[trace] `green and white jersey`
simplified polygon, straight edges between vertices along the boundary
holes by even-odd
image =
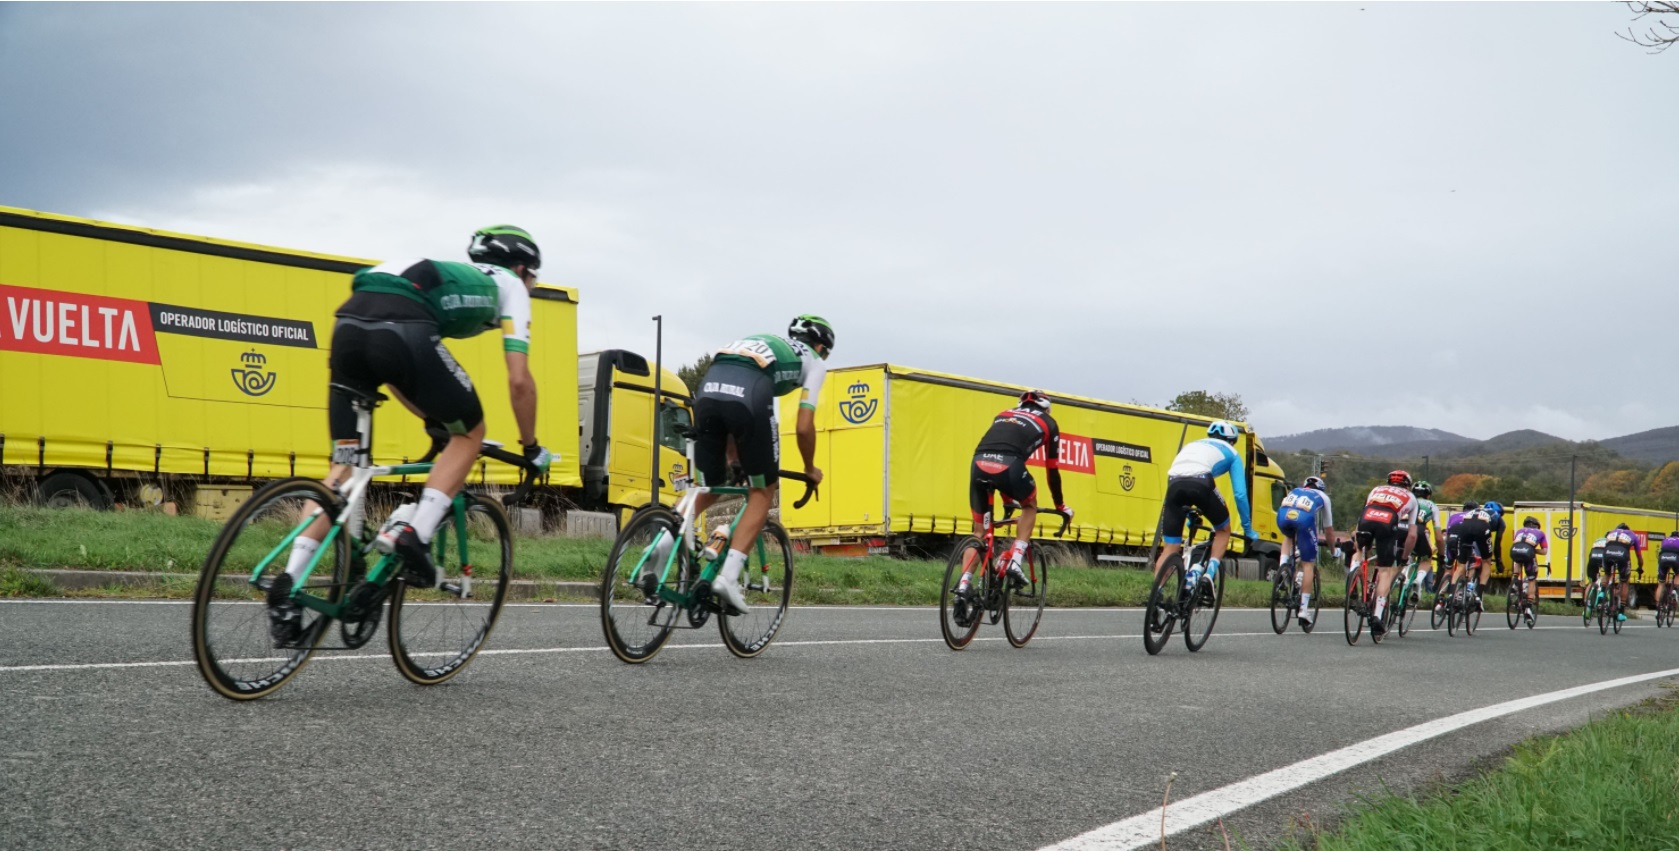
[[[717,350],[715,357],[716,363],[735,363],[757,368],[772,379],[776,396],[782,396],[802,388],[800,407],[815,409],[826,374],[825,362],[806,344],[774,334],[761,334],[743,338]]]
[[[393,293],[412,299],[425,306],[437,321],[442,337],[468,338],[499,327],[504,337],[504,351],[529,352],[531,312],[530,297],[523,282],[509,270],[496,265],[426,260],[388,261],[356,273],[352,281],[352,291]]]
[[[1419,531],[1428,527],[1433,522],[1438,529],[1437,506],[1430,500],[1417,498],[1416,526]]]

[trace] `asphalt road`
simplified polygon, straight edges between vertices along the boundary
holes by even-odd
[[[712,629],[682,633],[649,665],[625,666],[604,649],[592,607],[509,606],[487,652],[456,680],[430,689],[407,684],[382,655],[383,638],[358,653],[323,652],[276,696],[239,705],[211,693],[191,664],[186,604],[0,600],[0,848],[331,848],[1034,849],[1158,807],[1170,773],[1176,800],[1443,715],[1569,687],[1679,666],[1679,633],[1636,620],[1622,636],[1601,636],[1561,617],[1512,633],[1492,614],[1474,639],[1429,632],[1348,648],[1334,616],[1317,635],[1272,635],[1264,612],[1225,612],[1207,649],[1192,656],[1176,641],[1158,658],[1143,654],[1139,611],[1053,610],[1030,647],[1014,651],[992,626],[964,653],[944,648],[932,609],[797,608],[774,648],[754,661],[730,657]],[[1456,778],[1529,734],[1569,727],[1660,691],[1659,681],[1569,699],[1435,739],[1232,815],[1224,825],[1253,848],[1273,844],[1305,819],[1320,824],[1362,794]],[[1224,848],[1216,826],[1172,837],[1170,849]]]

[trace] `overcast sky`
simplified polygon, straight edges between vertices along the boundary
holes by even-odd
[[[1679,395],[1665,392],[1675,360],[1672,226],[1678,221],[1679,51],[1654,57],[1614,36],[1631,22],[1620,3],[1536,4],[1298,4],[166,5],[0,4],[0,204],[354,256],[457,258],[473,228],[506,220],[531,230],[545,250],[544,279],[581,288],[580,344],[652,352],[652,313],[666,314],[666,357],[685,362],[742,334],[782,330],[793,313],[819,312],[837,325],[836,366],[885,361],[1154,405],[1187,388],[1241,393],[1262,435],[1367,423],[1437,427],[1476,437],[1529,427],[1572,438],[1601,438],[1679,423]]]

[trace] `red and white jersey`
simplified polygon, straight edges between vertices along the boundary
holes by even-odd
[[[1409,489],[1391,485],[1382,485],[1373,489],[1368,496],[1365,508],[1360,520],[1377,522],[1400,529],[1406,529],[1415,522],[1418,505],[1417,500]]]

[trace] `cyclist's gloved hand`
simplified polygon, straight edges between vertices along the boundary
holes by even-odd
[[[522,446],[524,459],[544,473],[548,472],[553,459],[551,452],[537,442]]]
[[[1064,504],[1056,506],[1056,511],[1064,515],[1069,521],[1074,515],[1074,511]]]

